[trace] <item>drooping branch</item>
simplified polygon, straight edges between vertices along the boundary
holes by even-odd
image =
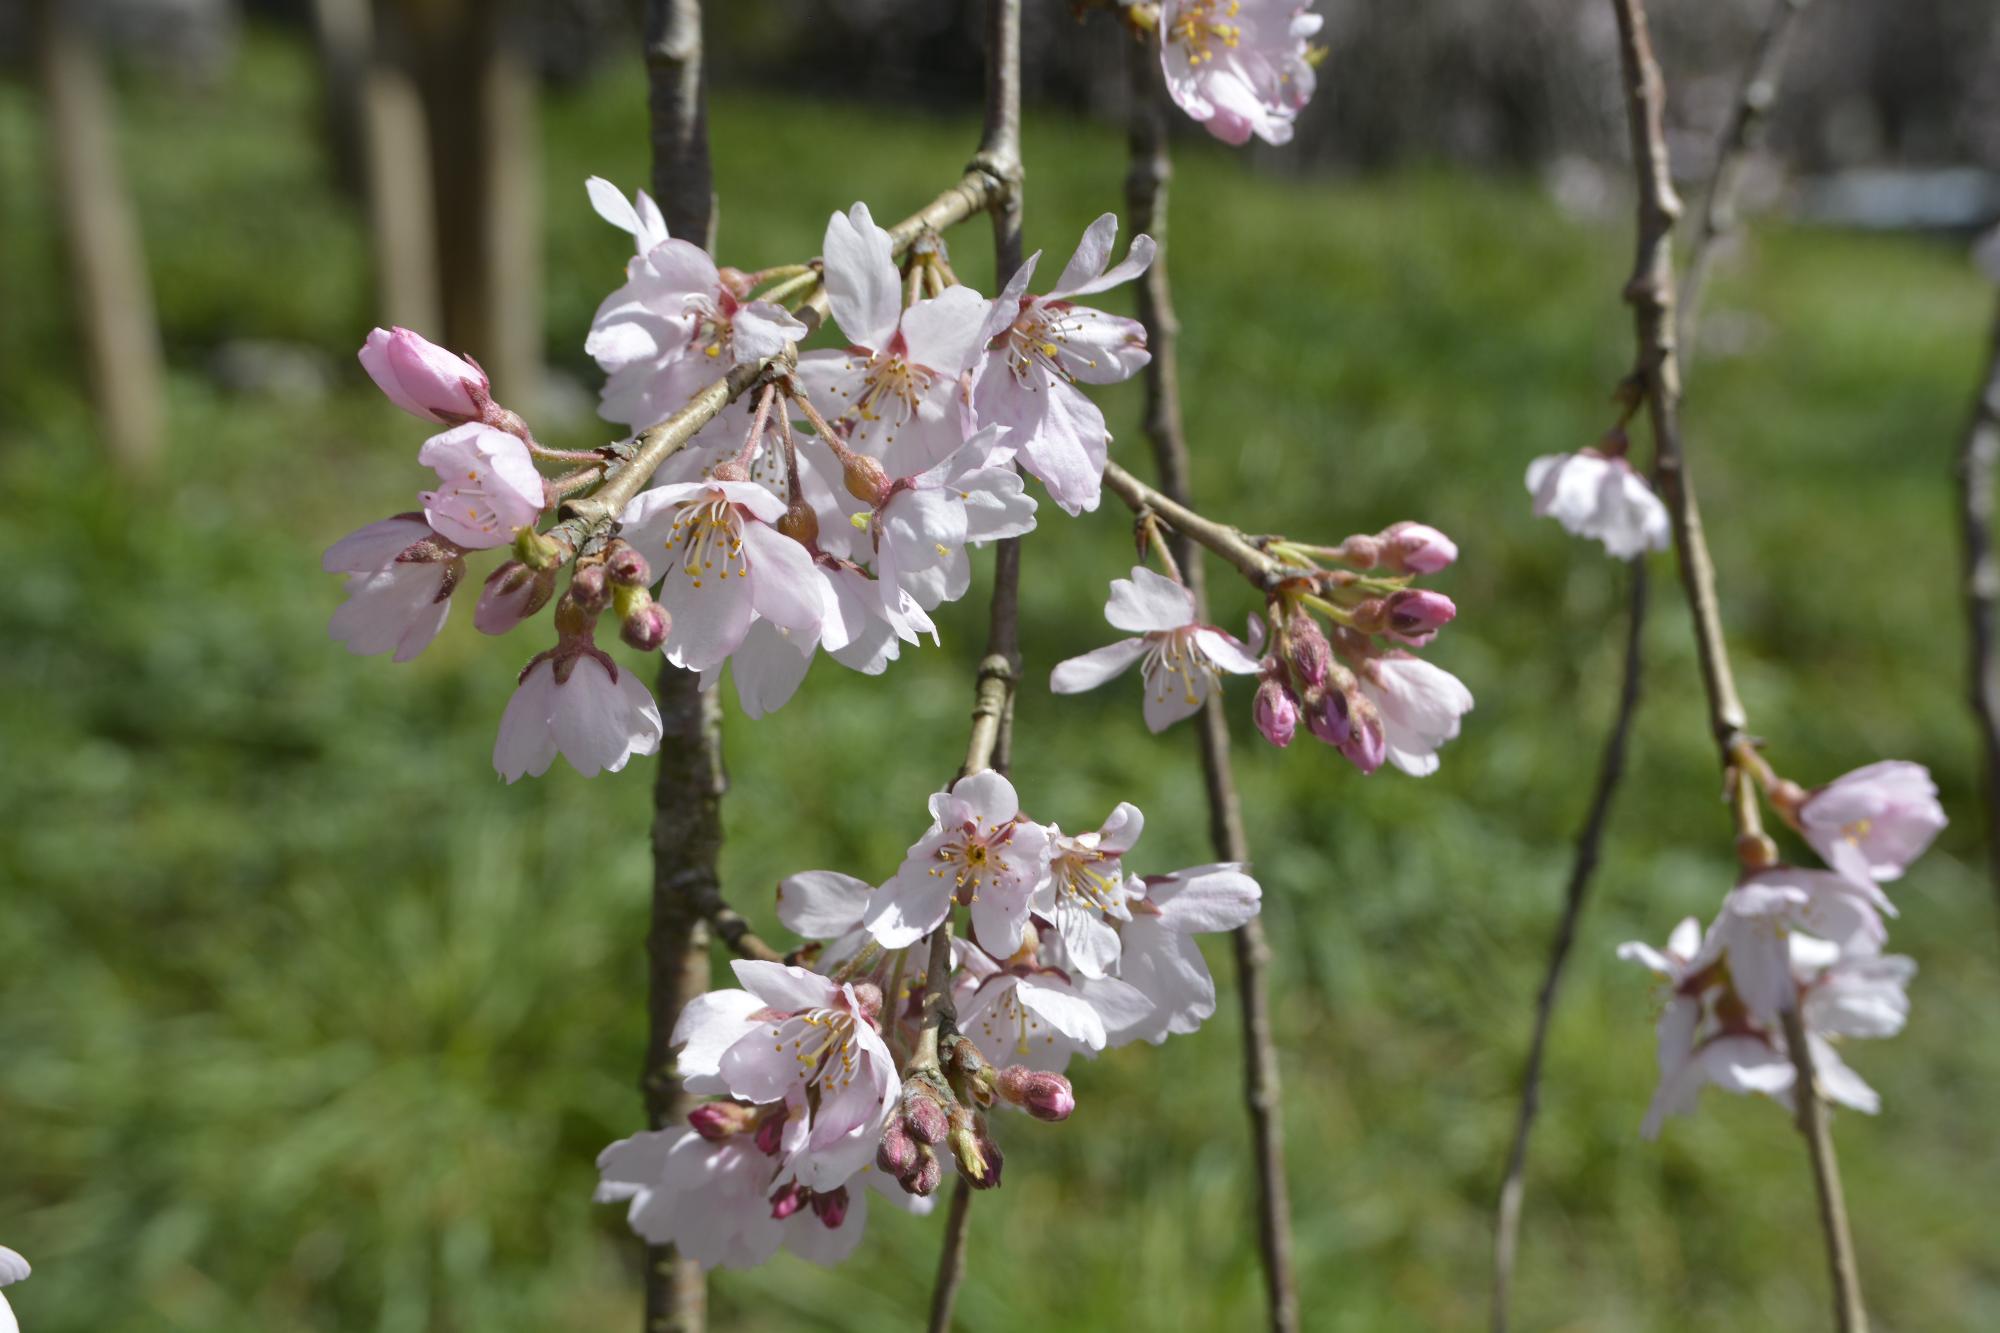
[[[1692,612],[1712,731],[1723,767],[1736,794],[1738,855],[1749,865],[1762,858],[1770,843],[1762,831],[1745,759],[1754,749],[1731,672],[1715,586],[1715,575],[1683,453],[1678,416],[1680,391],[1675,340],[1672,232],[1681,207],[1671,185],[1665,140],[1663,80],[1651,46],[1643,0],[1612,0],[1617,22],[1638,197],[1636,266],[1624,294],[1634,313],[1638,358],[1635,375],[1643,387],[1655,442],[1656,472],[1674,532],[1681,581]],[[1826,1131],[1810,1055],[1791,1000],[1785,1018],[1802,1126],[1811,1158],[1834,1293],[1837,1325],[1845,1333],[1861,1333],[1867,1325],[1849,1225],[1843,1204],[1831,1137]]]
[[[1106,468],[1105,484],[1138,513],[1149,514],[1175,529],[1180,566],[1201,618],[1207,617],[1206,586],[1197,543],[1224,557],[1261,589],[1270,590],[1283,578],[1283,566],[1236,531],[1204,519],[1190,508],[1189,456],[1178,402],[1177,327],[1168,287],[1167,200],[1171,166],[1166,133],[1166,95],[1158,62],[1150,46],[1135,43],[1128,51],[1132,98],[1127,195],[1132,230],[1153,235],[1160,249],[1139,287],[1139,316],[1147,331],[1151,359],[1145,370],[1145,425],[1164,492],[1144,485],[1113,463]],[[1259,1240],[1270,1328],[1276,1333],[1292,1333],[1300,1327],[1285,1170],[1281,1100],[1265,973],[1269,954],[1260,916],[1232,932],[1243,1024],[1244,1092],[1251,1126],[1258,1193]],[[1219,860],[1245,862],[1250,856],[1231,764],[1229,729],[1221,690],[1210,691],[1200,716],[1200,743],[1213,846]]]
[[[1957,464],[1969,638],[1971,704],[1979,721],[1984,754],[1984,777],[1990,874],[1996,894],[2000,896],[2000,656],[1996,656],[1996,626],[2000,626],[2000,560],[1994,549],[1995,470],[2000,464],[2000,314],[1996,314],[1992,338],[1992,350],[1962,443]]]

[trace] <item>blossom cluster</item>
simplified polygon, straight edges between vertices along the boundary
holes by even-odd
[[[1879,1108],[1879,1096],[1838,1054],[1842,1039],[1888,1037],[1901,1030],[1907,1014],[1906,986],[1916,969],[1912,959],[1883,952],[1893,905],[1881,885],[1899,878],[1946,824],[1930,774],[1917,764],[1884,760],[1808,791],[1763,769],[1738,780],[1760,782],[1774,809],[1817,851],[1825,870],[1781,864],[1750,865],[1705,933],[1693,916],[1679,923],[1663,951],[1636,941],[1619,946],[1619,957],[1642,963],[1668,982],[1668,997],[1657,1031],[1660,1081],[1641,1132],[1654,1138],[1666,1117],[1691,1111],[1702,1086],[1712,1084],[1731,1092],[1764,1094],[1790,1106],[1797,1074],[1783,1019],[1789,1009],[1801,1020],[1819,1093],[1833,1101],[1872,1114]]]
[[[994,1114],[1011,1108],[1048,1123],[1068,1119],[1078,1104],[1064,1072],[1073,1056],[1194,1031],[1215,1011],[1216,991],[1194,935],[1237,928],[1257,913],[1261,889],[1240,864],[1215,864],[1144,877],[1127,864],[1144,828],[1140,810],[1121,802],[1099,828],[1075,834],[1030,819],[1008,779],[988,769],[963,778],[930,798],[931,825],[881,886],[828,870],[798,874],[780,884],[777,909],[784,926],[810,941],[787,962],[736,961],[737,988],[708,992],[688,1005],[673,1037],[686,1091],[706,1098],[680,1126],[614,1142],[600,1157],[599,1201],[627,1201],[633,1230],[710,1266],[754,1266],[783,1247],[822,1264],[842,1260],[860,1240],[870,1187],[903,1208],[926,1209],[949,1160],[973,1187],[997,1187],[1004,1169]],[[962,906],[967,930],[949,943],[948,975],[934,978],[926,939]]]

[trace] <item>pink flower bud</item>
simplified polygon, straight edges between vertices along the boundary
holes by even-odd
[[[757,1126],[753,1141],[758,1150],[769,1156],[775,1157],[781,1149],[783,1130],[786,1119],[786,1115],[780,1114],[761,1121]]]
[[[1443,594],[1423,589],[1404,589],[1391,594],[1386,603],[1388,632],[1391,637],[1414,646],[1423,646],[1435,638],[1439,629],[1455,617],[1456,609],[1451,599]]]
[[[474,625],[480,632],[490,635],[504,634],[535,614],[548,602],[553,593],[555,581],[554,570],[537,572],[517,561],[510,560],[495,569],[485,582],[474,613]]]
[[[1336,688],[1307,693],[1304,703],[1304,714],[1309,730],[1319,740],[1338,747],[1347,743],[1352,732],[1348,697],[1342,690]]]
[[[771,1209],[771,1218],[778,1220],[783,1220],[792,1216],[808,1203],[811,1194],[804,1187],[794,1184],[781,1188],[770,1197]]]
[[[913,1137],[921,1143],[933,1145],[944,1141],[949,1129],[947,1114],[934,1093],[918,1085],[905,1092],[901,1107],[901,1116]]]
[[[880,1136],[876,1158],[877,1165],[887,1174],[900,1179],[914,1170],[919,1159],[919,1146],[900,1117],[891,1117]]]
[[[918,1162],[909,1173],[898,1178],[899,1182],[908,1193],[921,1197],[926,1197],[935,1192],[942,1180],[942,1166],[937,1156],[929,1147],[918,1145]]]
[[[651,584],[653,580],[649,565],[644,556],[636,549],[621,541],[613,544],[604,565],[607,576],[614,584],[630,588],[642,588]]]
[[[850,1201],[846,1186],[841,1186],[830,1192],[814,1194],[811,1201],[812,1211],[827,1229],[838,1229],[843,1223],[848,1211]]]
[[[984,1127],[970,1110],[960,1106],[954,1108],[951,1117],[951,1128],[947,1141],[962,1177],[975,1189],[993,1188],[998,1185],[1001,1166],[1001,1156],[984,1131]]]
[[[656,603],[649,601],[621,621],[620,636],[623,642],[642,652],[657,651],[671,632],[671,618],[664,608]]]
[[[997,1077],[997,1088],[1001,1097],[1027,1111],[1037,1119],[1053,1122],[1065,1120],[1074,1111],[1076,1104],[1071,1084],[1062,1075],[1034,1070],[1020,1064],[1002,1068]]]
[[[1379,716],[1365,699],[1356,699],[1350,707],[1351,727],[1349,737],[1338,746],[1341,752],[1362,774],[1371,774],[1379,768],[1386,759],[1386,736]]]
[[[359,360],[368,374],[395,405],[418,417],[444,425],[482,418],[491,395],[487,376],[476,366],[400,326],[392,330],[373,329],[359,352]]]
[[[1458,555],[1458,548],[1446,535],[1434,528],[1416,522],[1404,521],[1392,525],[1379,535],[1385,545],[1384,558],[1392,568],[1401,573],[1429,574],[1438,572],[1453,563]]]
[[[1331,649],[1316,620],[1303,611],[1297,611],[1288,619],[1285,636],[1287,660],[1305,687],[1309,689],[1323,684],[1331,664]]]
[[[603,564],[595,563],[578,567],[572,576],[567,597],[584,611],[594,614],[603,610],[609,601],[609,581]]]
[[[1280,675],[1274,674],[1264,676],[1258,687],[1253,704],[1253,717],[1257,728],[1267,741],[1279,748],[1287,748],[1294,738],[1301,714],[1300,700]]]
[[[711,1142],[720,1142],[747,1128],[755,1113],[751,1108],[737,1103],[719,1101],[706,1103],[695,1108],[687,1115],[688,1123],[702,1138]]]

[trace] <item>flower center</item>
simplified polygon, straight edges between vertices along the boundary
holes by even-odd
[[[1062,854],[1053,860],[1051,869],[1060,895],[1086,910],[1106,911],[1119,901],[1122,893],[1122,880],[1100,868],[1103,863],[1112,859],[1099,852],[1077,849]]]
[[[1168,39],[1179,43],[1186,49],[1189,65],[1196,66],[1215,59],[1217,44],[1226,49],[1236,48],[1240,37],[1240,25],[1225,21],[1236,16],[1240,9],[1240,0],[1191,0],[1183,5],[1167,32]]]
[[[1096,361],[1074,354],[1068,346],[1070,335],[1081,323],[1075,314],[1037,302],[1029,305],[1003,335],[1003,349],[1017,383],[1031,387],[1036,366],[1044,368],[1052,377],[1073,384],[1076,377],[1064,362],[1071,359],[1094,368]]]
[[[801,1080],[808,1085],[818,1084],[824,1093],[841,1091],[854,1080],[857,1064],[854,1014],[833,1009],[818,1009],[797,1014],[772,1029],[775,1052],[784,1052],[788,1036]]]
[[[701,588],[704,575],[712,573],[719,578],[726,578],[733,572],[740,577],[748,577],[748,563],[744,552],[739,519],[734,506],[725,496],[713,495],[710,499],[687,502],[680,507],[665,544],[669,552],[676,552],[679,562],[695,588]]]
[[[967,821],[960,832],[939,846],[935,854],[939,864],[930,868],[929,874],[936,877],[952,876],[954,896],[963,904],[976,903],[981,887],[1004,877],[1008,872],[999,850],[1012,840],[1013,824],[988,830],[980,820]]]
[[[1177,691],[1183,693],[1187,704],[1197,705],[1215,678],[1214,668],[1193,642],[1194,626],[1186,627],[1148,636],[1149,645],[1141,668],[1148,686],[1160,701]]]

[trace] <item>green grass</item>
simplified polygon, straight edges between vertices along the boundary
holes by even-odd
[[[81,395],[27,94],[0,88],[0,488],[0,738],[0,1126],[0,1237],[37,1265],[11,1298],[34,1330],[602,1329],[635,1323],[635,1255],[616,1212],[589,1204],[596,1149],[637,1124],[650,762],[615,778],[499,784],[486,758],[525,640],[482,640],[462,607],[438,644],[410,667],[348,657],[323,631],[339,593],[316,559],[331,538],[410,501],[418,429],[379,400],[349,359],[369,321],[362,233],[309,146],[315,99],[299,52],[261,36],[223,93],[128,89],[125,154],[142,209],[171,363],[172,466],[149,488],[108,482]],[[1268,899],[1302,1285],[1313,1330],[1476,1328],[1484,1318],[1491,1205],[1546,940],[1616,681],[1620,571],[1527,513],[1525,460],[1591,440],[1628,358],[1627,228],[1566,220],[1525,184],[1429,175],[1301,184],[1252,177],[1238,158],[1190,141],[1175,184],[1174,265],[1198,489],[1214,512],[1321,540],[1422,516],[1462,541],[1463,563],[1440,581],[1463,614],[1433,651],[1480,699],[1437,778],[1359,777],[1323,748],[1239,747],[1249,825]],[[1963,695],[1948,466],[1977,365],[1989,297],[1954,248],[1764,227],[1718,284],[1712,308],[1755,312],[1770,335],[1742,358],[1697,366],[1687,418],[1746,701],[1778,764],[1809,782],[1887,754],[1931,764],[1957,823],[1899,890],[1895,945],[1921,962],[1909,1032],[1851,1053],[1887,1107],[1837,1124],[1870,1298],[1885,1328],[1968,1329],[2000,1325],[2000,1258],[1992,1247],[2000,957],[1975,815],[1975,751]],[[1519,1308],[1524,1327],[1604,1330],[1824,1328],[1824,1282],[1804,1154],[1775,1106],[1715,1096],[1653,1146],[1635,1135],[1653,1080],[1650,984],[1609,951],[1717,903],[1730,868],[1685,615],[1660,561],[1644,719],[1554,1039],[1528,1198]],[[1010,1122],[1008,1187],[978,1201],[962,1328],[1242,1330],[1258,1305],[1232,999],[1205,1033],[1076,1068],[1081,1111],[1062,1128]],[[821,665],[782,714],[729,728],[728,886],[761,923],[776,878],[814,865],[885,876],[960,754],[982,608],[976,595],[946,618],[946,642],[873,681]],[[898,217],[959,169],[972,126],[722,91],[713,114],[725,254],[749,266],[812,254],[826,213],[859,197]],[[1024,692],[1016,777],[1037,814],[1082,824],[1127,797],[1148,811],[1147,862],[1163,868],[1205,856],[1192,735],[1147,736],[1132,686],[1071,699]],[[581,337],[625,244],[586,209],[581,178],[644,179],[641,88],[624,69],[546,104],[550,360],[582,375]],[[719,1328],[911,1327],[934,1261],[935,1226],[878,1211],[860,1256],[832,1272],[789,1259],[714,1282]],[[1025,557],[1029,676],[1106,636],[1096,608],[1131,548],[1115,511],[1068,522],[1050,508]],[[1061,261],[1084,222],[1121,202],[1122,144],[1107,130],[1031,119],[1029,239]],[[200,372],[216,341],[244,335],[308,341],[340,370],[338,396],[313,405],[222,394]],[[1132,387],[1105,394],[1123,458],[1144,468]],[[991,273],[976,229],[957,244],[969,281]]]

